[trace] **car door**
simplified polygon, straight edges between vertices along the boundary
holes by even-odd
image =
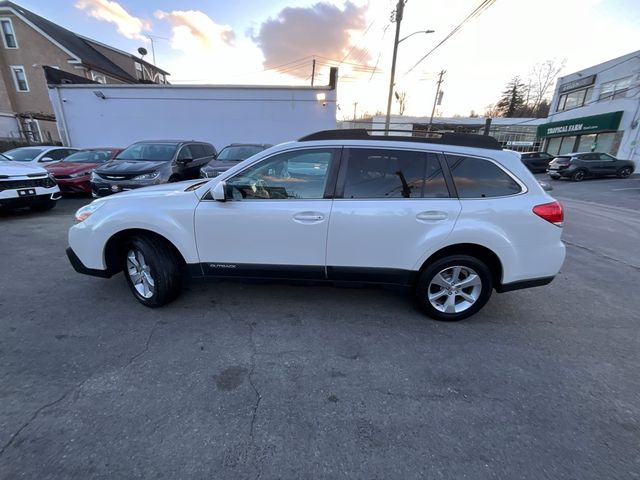
[[[200,260],[204,275],[283,278],[325,279],[325,257],[327,233],[331,210],[333,190],[340,148],[315,148],[307,147],[277,153],[249,166],[226,180],[226,202],[204,199],[198,205],[195,215],[195,233]]]
[[[552,158],[552,156],[544,152],[540,152],[534,155],[536,156],[535,163],[535,168],[540,170],[541,171],[546,171],[550,162]]]
[[[616,159],[610,155],[603,153],[598,154],[601,175],[612,175],[616,173],[618,168]]]
[[[50,163],[60,161],[62,160],[71,154],[78,151],[74,149],[60,148],[50,150],[40,157],[39,162],[45,163],[49,162]],[[43,160],[45,159],[52,159],[50,160]]]
[[[196,155],[194,151],[193,145],[189,144],[190,145],[183,145],[178,152],[176,158],[176,162],[178,173],[182,178],[187,179],[197,178],[199,175],[199,168],[193,166],[196,160]]]
[[[452,197],[444,177],[440,155],[435,153],[402,148],[366,148],[354,147],[344,149],[329,226],[327,246],[327,272],[330,279],[337,280],[370,281],[384,283],[403,283],[409,281],[417,262],[436,243],[449,235],[461,210],[460,201]]]

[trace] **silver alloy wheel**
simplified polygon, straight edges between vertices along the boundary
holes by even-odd
[[[465,266],[452,266],[444,269],[434,276],[429,285],[427,291],[428,299],[431,305],[440,312],[453,314],[464,312],[473,306],[480,296],[482,289],[482,282],[478,274],[472,268]]]
[[[628,167],[624,167],[622,170],[621,168],[620,175],[623,179],[624,178],[628,177],[631,173],[631,169]]]
[[[584,172],[580,170],[574,174],[573,178],[575,181],[579,181],[583,180],[585,176]]]
[[[140,296],[147,299],[153,296],[155,288],[155,283],[150,271],[150,269],[143,255],[140,251],[131,249],[127,254],[127,271],[133,285]]]

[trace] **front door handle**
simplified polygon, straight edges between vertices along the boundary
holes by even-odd
[[[416,214],[416,220],[425,222],[446,220],[448,217],[448,213],[441,211],[426,211]]]
[[[303,212],[299,212],[293,215],[293,220],[297,222],[297,223],[310,224],[322,222],[325,218],[324,214],[318,212],[308,211]]]

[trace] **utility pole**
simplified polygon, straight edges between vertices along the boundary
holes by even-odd
[[[311,86],[314,86],[314,81],[316,65],[316,60],[317,59],[313,58],[312,63],[312,69],[311,82]]]
[[[357,107],[358,102],[354,102],[354,109],[353,120],[355,123],[356,119]]]
[[[395,78],[395,72],[397,55],[401,23],[403,16],[404,5],[406,0],[398,0],[397,6],[395,12],[395,17],[396,27],[393,52],[391,72],[387,107],[385,123],[385,135],[388,135],[388,132],[390,124],[390,113],[392,101]]]
[[[443,77],[446,72],[445,70],[441,70],[439,74],[439,79],[437,83],[437,88],[435,96],[432,110],[430,120],[428,127],[428,129],[429,133],[432,129],[433,119],[435,111],[436,105],[438,101],[440,93],[440,88],[443,81]]]

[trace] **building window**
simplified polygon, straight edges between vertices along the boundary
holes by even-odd
[[[29,92],[29,88],[24,68],[23,66],[10,66],[12,72],[15,85],[18,92]]]
[[[143,68],[141,63],[137,62],[135,62],[136,75],[137,79],[143,79]]]
[[[30,142],[38,143],[42,141],[42,137],[40,127],[38,121],[33,119],[25,119],[24,122],[25,135]]]
[[[105,75],[93,71],[91,72],[92,80],[102,84],[106,84],[106,79]]]
[[[2,18],[0,21],[0,26],[2,30],[4,44],[6,49],[7,48],[13,49],[18,48],[17,41],[13,27],[11,19],[6,18]]]
[[[561,95],[559,100],[558,105],[557,111],[563,111],[581,107],[590,101],[593,91],[593,87],[589,87],[589,88],[578,90]]]
[[[630,88],[631,84],[632,77],[625,77],[627,78],[620,79],[610,82],[605,83],[601,85],[601,90],[599,100],[609,99],[624,98],[626,91]]]

